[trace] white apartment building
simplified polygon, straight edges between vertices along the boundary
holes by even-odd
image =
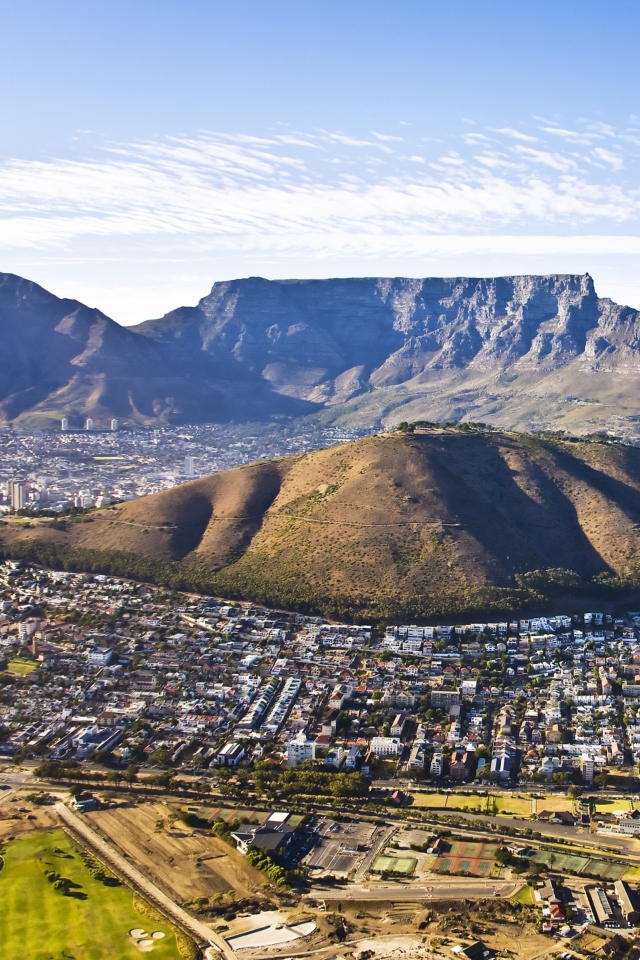
[[[370,749],[373,754],[378,757],[398,757],[402,749],[402,745],[398,737],[382,737],[378,736],[372,738],[370,745]]]
[[[437,777],[441,777],[443,773],[444,765],[443,759],[443,755],[439,753],[434,753],[430,766],[430,772],[432,776]]]
[[[287,763],[292,766],[299,764],[310,759],[315,759],[315,741],[307,739],[304,733],[300,733],[298,736],[288,742],[287,753]]]

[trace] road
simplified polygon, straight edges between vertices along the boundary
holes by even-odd
[[[481,821],[488,824],[513,827],[521,830],[530,829],[541,834],[543,838],[551,841],[560,839],[569,841],[574,844],[592,847],[596,856],[599,851],[610,856],[612,850],[619,851],[621,856],[632,857],[636,860],[640,859],[640,849],[636,852],[629,848],[635,846],[633,838],[598,835],[590,833],[588,829],[578,826],[567,826],[559,824],[551,824],[541,821],[535,821],[503,816],[493,816],[454,810],[448,811],[445,808],[444,813],[449,813],[468,821]],[[426,808],[421,808],[427,814],[432,813]],[[527,838],[521,837],[522,842],[530,842]]]
[[[445,880],[437,879],[432,884],[410,885],[395,883],[368,882],[364,883],[350,883],[347,888],[336,888],[326,889],[316,886],[307,897],[317,900],[331,900],[335,901],[354,900],[387,900],[395,902],[416,900],[485,899],[495,896],[504,899],[512,897],[523,886],[522,882],[515,883],[511,882],[468,879]]]
[[[203,941],[213,947],[228,960],[235,960],[236,956],[223,939],[214,933],[210,927],[190,915],[173,901],[124,858],[110,847],[84,819],[73,812],[62,803],[57,803],[55,809],[60,819],[91,846],[99,856],[114,866],[118,872],[130,880],[132,884],[150,899],[156,903],[183,928],[189,931],[199,943]]]

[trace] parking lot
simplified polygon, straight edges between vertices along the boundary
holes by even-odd
[[[315,845],[306,859],[305,863],[310,869],[324,871],[336,875],[346,876],[355,868],[368,849],[375,829],[370,823],[354,823],[340,824],[329,820],[319,819],[312,824],[315,841]]]

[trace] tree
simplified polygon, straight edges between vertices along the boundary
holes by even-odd
[[[606,788],[609,783],[609,775],[604,772],[597,774],[594,778],[594,782],[598,787],[602,788]]]
[[[128,783],[132,783],[137,781],[137,775],[139,770],[138,766],[134,764],[130,764],[126,769],[124,773],[124,778]]]
[[[571,785],[568,790],[568,796],[573,799],[577,799],[581,796],[583,792],[583,788],[577,785]]]

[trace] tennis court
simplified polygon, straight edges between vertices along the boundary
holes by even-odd
[[[417,864],[417,860],[413,858],[400,858],[385,856],[377,856],[370,870],[374,873],[390,873],[403,876],[412,876],[415,870]]]
[[[604,880],[616,880],[621,878],[627,870],[627,865],[572,855],[564,855],[546,850],[540,850],[531,859],[559,872],[565,872],[580,875],[597,876]]]
[[[454,841],[440,843],[440,854],[437,858],[432,868],[434,872],[456,874],[461,873],[479,876],[489,876],[493,873],[496,853],[498,848],[496,844],[485,844],[481,842]]]

